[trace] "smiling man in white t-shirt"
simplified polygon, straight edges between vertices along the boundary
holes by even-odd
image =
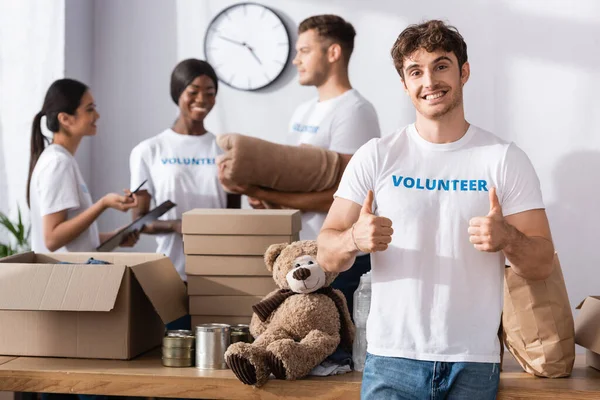
[[[372,138],[381,137],[377,114],[372,104],[351,86],[348,75],[348,66],[354,46],[355,31],[352,25],[337,15],[319,15],[307,18],[299,25],[294,64],[298,69],[300,85],[317,87],[318,96],[300,105],[295,111],[290,122],[287,143],[293,145],[307,144],[327,149],[341,154],[345,164],[360,147]],[[303,193],[286,193],[254,187],[243,193],[249,196],[250,205],[256,208],[264,208],[266,204],[277,207],[298,209],[302,211],[302,229],[299,236],[303,240],[316,240],[333,199],[335,188],[321,192]],[[361,275],[370,270],[370,257],[364,254],[357,258],[355,268],[340,275],[332,285],[344,293],[352,316],[353,294],[358,285]]]
[[[470,72],[465,42],[456,29],[438,21],[409,26],[401,33],[392,49],[392,56],[404,88],[416,108],[416,122],[384,138],[371,140],[354,155],[344,173],[333,203],[318,240],[320,265],[328,271],[344,271],[350,268],[358,251],[372,252],[372,300],[367,326],[368,356],[365,364],[361,399],[424,399],[437,398],[486,400],[495,398],[499,380],[500,345],[497,335],[503,304],[503,270],[506,256],[516,274],[528,279],[542,279],[550,275],[554,250],[537,176],[529,159],[518,147],[468,123],[464,116],[462,91]]]

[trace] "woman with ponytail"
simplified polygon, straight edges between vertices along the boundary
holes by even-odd
[[[54,82],[47,91],[42,109],[34,118],[32,126],[30,167],[27,188],[27,200],[30,207],[32,248],[35,252],[52,252],[56,251],[85,252],[94,251],[97,246],[115,232],[99,233],[96,221],[103,211],[109,208],[125,211],[137,206],[137,197],[120,195],[113,193],[106,195],[94,204],[74,156],[81,141],[86,136],[96,135],[96,122],[99,117],[93,98],[87,86],[80,82],[70,79],[61,79]],[[133,246],[137,241],[139,235],[135,233],[126,238],[121,246]],[[44,116],[47,129],[54,133],[51,141],[42,134],[41,123]]]

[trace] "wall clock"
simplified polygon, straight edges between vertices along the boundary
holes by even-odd
[[[263,88],[273,83],[283,72],[289,61],[291,46],[290,36],[283,20],[272,10],[266,6],[254,3],[240,3],[229,7],[220,12],[210,23],[205,35],[204,50],[206,59],[214,68],[220,81],[229,86],[241,90],[253,91]]]

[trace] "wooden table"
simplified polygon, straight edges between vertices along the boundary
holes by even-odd
[[[259,390],[240,383],[229,370],[217,371],[203,371],[193,368],[167,368],[161,366],[159,353],[155,351],[130,361],[93,360],[17,357],[0,357],[0,391],[60,393],[97,394],[127,396],[220,399],[359,399],[361,374],[355,372],[333,377],[313,377],[293,382],[272,380]],[[584,355],[578,357],[572,378],[551,380],[533,377],[521,371],[512,358],[507,356],[502,374],[498,399],[503,400],[528,399],[569,399],[600,399],[600,372],[584,366]]]

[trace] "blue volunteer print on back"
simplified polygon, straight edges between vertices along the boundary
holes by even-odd
[[[292,131],[300,133],[304,133],[304,132],[316,134],[319,128],[319,126],[310,125],[306,125],[299,123],[294,123],[292,126]]]
[[[166,157],[168,158],[162,157],[161,161],[163,165],[189,165],[194,166],[199,165],[215,165],[216,163],[215,158],[208,158],[186,157]]]
[[[440,191],[488,191],[486,180],[478,179],[443,179],[421,178],[408,177],[397,175],[392,175],[392,179],[394,187],[417,190]]]

